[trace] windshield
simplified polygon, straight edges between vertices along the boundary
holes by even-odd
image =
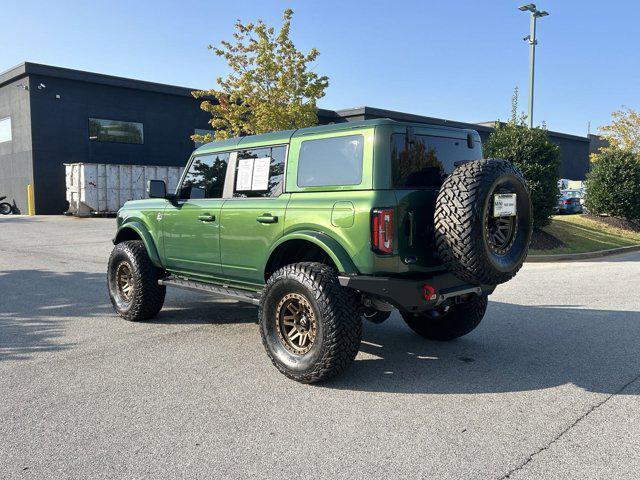
[[[566,190],[561,192],[564,196],[572,198],[582,198],[583,194],[583,192],[575,190]]]
[[[438,188],[442,185],[444,178],[454,170],[457,164],[467,161],[476,160],[482,158],[480,142],[473,142],[473,148],[469,148],[466,139],[419,135],[414,135],[415,141],[408,143],[406,134],[392,134],[391,151],[393,183],[393,188],[426,188],[433,187]]]

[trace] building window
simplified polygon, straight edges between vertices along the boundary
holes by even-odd
[[[89,138],[91,141],[124,143],[133,144],[143,144],[143,123],[102,119],[89,118]]]
[[[364,140],[363,135],[350,135],[323,139],[303,141],[299,152],[297,185],[300,187],[327,186],[359,185],[362,180],[363,146]]]
[[[12,141],[11,121],[11,117],[6,117],[1,119],[0,120],[0,143]]]
[[[211,137],[211,140],[208,141],[213,141],[214,137],[213,139],[214,132],[213,130],[199,129],[194,129],[194,134],[197,135],[206,136],[208,133]],[[197,148],[205,144],[205,142],[194,142],[195,147]]]

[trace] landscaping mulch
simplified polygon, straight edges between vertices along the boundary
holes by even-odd
[[[601,216],[588,214],[583,216],[584,217],[597,222],[600,222],[613,227],[631,231],[636,232],[640,232],[640,220],[630,220],[617,217]]]
[[[535,229],[532,233],[530,245],[530,249],[539,250],[549,250],[564,247],[565,243],[560,240],[556,237],[542,230]]]

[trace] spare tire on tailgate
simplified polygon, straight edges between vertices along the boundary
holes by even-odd
[[[434,217],[436,245],[441,259],[456,276],[465,281],[476,284],[494,285],[506,282],[514,276],[522,265],[527,254],[532,230],[532,209],[529,191],[525,181],[517,168],[508,161],[496,159],[484,159],[465,163],[455,169],[445,180],[438,195]]]

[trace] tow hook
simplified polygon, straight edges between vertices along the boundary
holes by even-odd
[[[423,287],[423,296],[426,301],[432,301],[437,300],[438,296],[434,287],[428,284],[424,284]]]

